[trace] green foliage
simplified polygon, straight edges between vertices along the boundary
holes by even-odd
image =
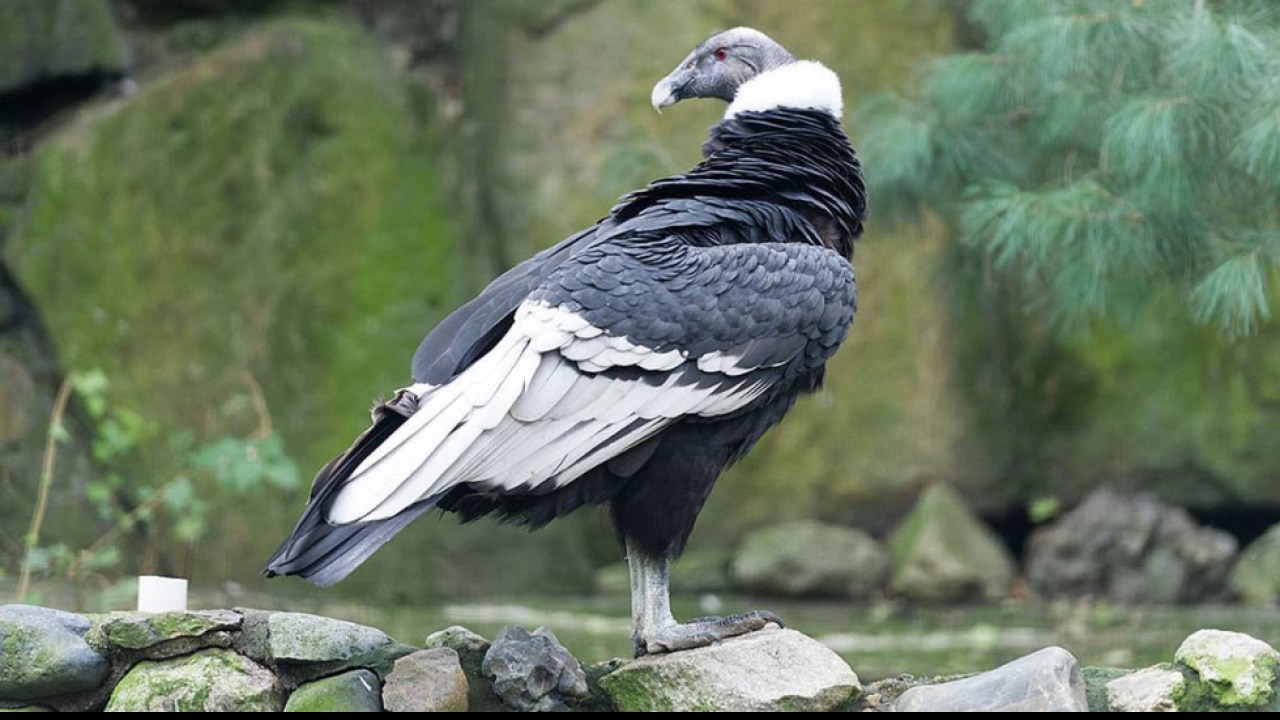
[[[87,109],[50,134],[31,157],[30,191],[19,222],[5,239],[6,259],[38,307],[66,367],[101,367],[112,382],[102,401],[134,410],[159,426],[154,437],[129,454],[128,465],[140,476],[170,480],[187,475],[207,507],[182,528],[189,536],[202,532],[195,574],[209,582],[257,583],[262,562],[294,523],[306,494],[301,489],[282,502],[237,502],[234,486],[243,485],[245,463],[257,455],[277,484],[287,477],[270,460],[280,453],[257,431],[259,403],[271,406],[276,433],[308,475],[330,459],[367,425],[369,401],[406,384],[412,350],[454,300],[454,209],[447,204],[435,130],[417,124],[399,76],[374,38],[334,6],[306,5],[317,17],[283,17],[250,24],[215,48],[140,78],[136,94]],[[191,454],[223,437],[236,440],[199,458],[209,467],[194,468]]]
[[[1131,317],[1160,289],[1172,287],[1185,296],[1191,317],[1234,335],[1254,332],[1269,316],[1280,252],[1280,219],[1274,204],[1280,193],[1280,7],[1269,3],[1227,0],[1206,3],[1079,0],[1047,3],[1031,0],[980,0],[971,5],[969,19],[987,35],[983,51],[944,57],[930,64],[915,97],[884,94],[863,103],[857,125],[869,129],[862,142],[879,208],[902,214],[932,208],[955,224],[965,240],[1026,281],[1027,295],[1068,328],[1097,317]]]
[[[1053,496],[1041,496],[1030,501],[1027,507],[1028,518],[1033,524],[1040,525],[1057,518],[1062,513],[1062,502],[1060,498]]]
[[[189,566],[179,571],[189,573],[190,553],[207,531],[210,506],[222,495],[241,497],[295,489],[299,483],[298,469],[284,451],[280,438],[270,432],[269,418],[262,416],[258,430],[248,438],[224,437],[196,446],[189,431],[172,432],[167,439],[179,459],[177,475],[155,481],[137,473],[136,454],[151,451],[163,438],[158,424],[110,401],[110,382],[101,370],[72,373],[67,381],[91,418],[94,433],[89,442],[99,470],[85,488],[85,496],[106,529],[91,545],[76,549],[64,541],[38,545],[39,523],[33,524],[24,561],[24,571],[39,576],[64,576],[78,586],[93,577],[112,581],[120,573],[139,569],[139,563],[124,563],[126,554],[139,554],[167,567]],[[58,444],[71,440],[57,412],[49,433]],[[139,543],[130,543],[131,536],[143,539],[141,553],[130,553]]]

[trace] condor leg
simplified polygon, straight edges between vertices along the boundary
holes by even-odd
[[[628,540],[627,551],[631,582],[634,650],[635,656],[707,646],[724,639],[762,629],[772,624],[782,628],[783,622],[773,613],[758,610],[722,618],[716,617],[702,618],[685,623],[677,623],[670,610],[669,563],[667,559],[655,559],[645,554]]]

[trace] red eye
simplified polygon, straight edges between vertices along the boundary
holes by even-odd
[[[728,55],[726,48],[720,48],[715,50],[713,54],[714,58],[718,61],[723,61],[727,59]]]

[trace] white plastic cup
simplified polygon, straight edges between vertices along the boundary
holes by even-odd
[[[138,593],[137,610],[143,612],[185,611],[187,607],[187,595],[188,583],[187,579],[158,576],[138,576]]]

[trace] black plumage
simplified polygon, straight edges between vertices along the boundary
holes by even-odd
[[[827,109],[782,107],[737,113],[712,127],[702,162],[687,173],[659,180],[623,199],[604,219],[506,272],[424,338],[412,361],[415,384],[375,410],[373,426],[317,476],[308,507],[291,536],[268,562],[267,574],[297,574],[323,585],[338,581],[415,517],[434,506],[468,521],[491,514],[536,528],[585,505],[607,503],[620,538],[654,559],[679,556],[716,478],[786,414],[798,397],[820,387],[826,362],[844,340],[854,317],[857,295],[851,256],[867,210],[860,163],[835,116]]]

